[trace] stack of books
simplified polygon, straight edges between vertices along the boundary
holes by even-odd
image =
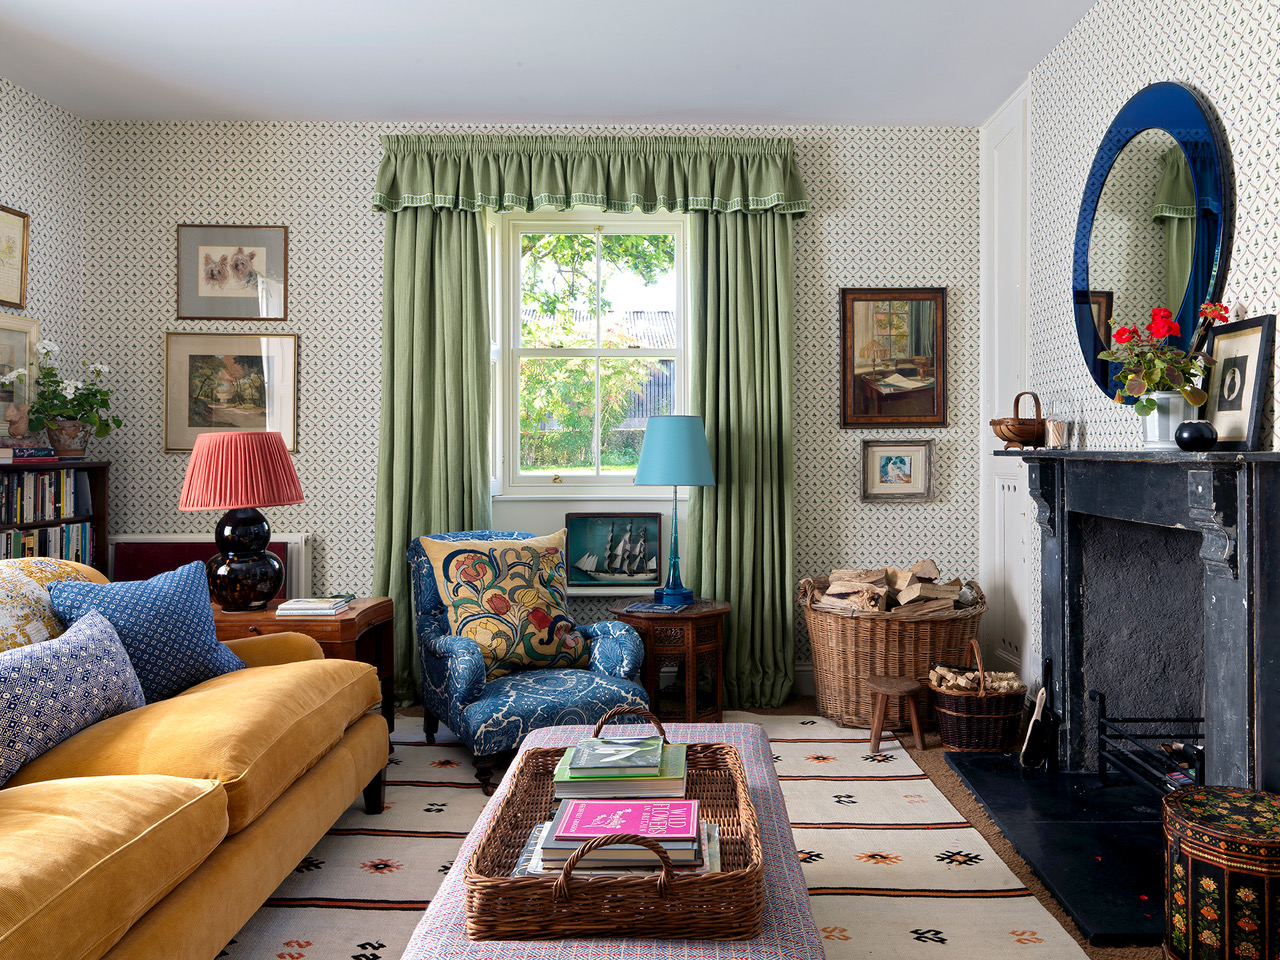
[[[297,598],[284,601],[276,610],[276,617],[313,617],[336,616],[350,608],[346,597],[336,597],[334,598]]]
[[[5,446],[0,448],[0,463],[34,463],[55,462],[59,459],[52,447],[32,446]]]
[[[609,801],[580,799],[563,801],[553,820],[533,828],[513,871],[513,876],[558,873],[580,845],[596,837],[613,834],[633,834],[651,839],[660,844],[679,872],[701,873],[719,870],[719,832],[716,824],[699,819],[698,800],[651,800]],[[661,869],[661,862],[651,850],[637,844],[618,844],[604,847],[585,855],[575,868],[575,874],[611,874],[650,873]]]
[[[641,798],[684,797],[686,788],[686,744],[664,744],[661,736],[637,738],[585,738],[565,753],[554,773],[556,799],[593,798],[599,799],[632,797]]]

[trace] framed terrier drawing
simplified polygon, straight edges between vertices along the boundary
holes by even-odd
[[[177,319],[283,319],[287,318],[288,228],[284,226],[182,225],[177,226]]]

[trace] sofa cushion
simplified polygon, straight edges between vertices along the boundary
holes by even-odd
[[[76,776],[155,774],[217,780],[224,784],[228,799],[229,833],[235,833],[249,824],[341,738],[345,729],[381,700],[376,670],[363,662],[336,660],[315,660],[250,668],[215,677],[176,696],[97,723],[20,769],[9,782],[13,785]]]
[[[89,726],[105,718],[143,706],[144,700],[141,687],[124,649],[109,622],[93,610],[59,638],[0,652],[0,785],[25,764]]]
[[[217,640],[204,564],[194,562],[147,580],[100,584],[61,581],[50,584],[50,594],[55,612],[64,622],[73,622],[91,609],[100,611],[114,626],[138,675],[148,703],[163,700],[205,680],[244,667],[244,663]]]
[[[211,781],[151,776],[72,778],[0,790],[0,938],[0,957],[55,957],[59,960],[95,960],[115,944],[134,922],[199,866],[227,835],[226,796],[221,784]]]
[[[445,541],[424,537],[420,541],[429,559],[452,634],[475,640],[485,661],[486,676],[490,679],[531,667],[587,667],[590,649],[566,611],[565,529],[553,535],[520,540],[477,540]]]
[[[43,558],[0,559],[0,651],[57,637],[65,630],[64,624],[54,614],[47,586],[51,581],[63,579],[88,580],[84,574],[61,561]]]

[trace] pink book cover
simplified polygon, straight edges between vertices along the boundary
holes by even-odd
[[[568,805],[555,836],[559,839],[574,840],[585,840],[608,834],[635,834],[657,840],[694,840],[697,835],[699,816],[699,800],[601,800],[575,799],[566,801]]]

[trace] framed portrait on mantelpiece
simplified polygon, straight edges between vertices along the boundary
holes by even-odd
[[[1258,450],[1260,442],[1262,411],[1262,397],[1272,362],[1275,315],[1264,315],[1211,328],[1204,351],[1216,360],[1210,371],[1207,389],[1208,399],[1200,415],[1213,424],[1218,433],[1216,449],[1241,451]]]

